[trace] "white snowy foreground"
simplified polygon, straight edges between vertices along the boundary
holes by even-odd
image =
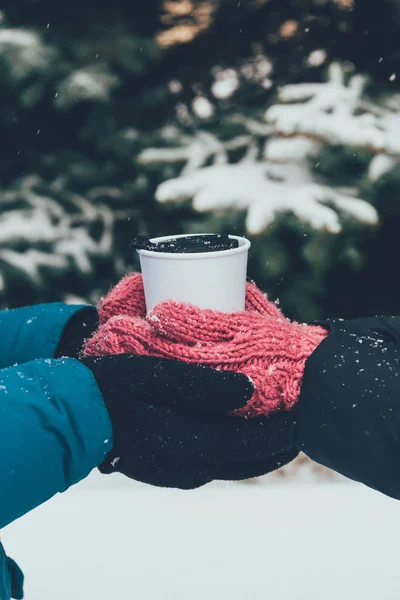
[[[119,599],[162,600],[398,600],[400,596],[399,540],[400,534],[400,504],[359,486],[345,483],[300,483],[296,481],[258,485],[242,484],[217,484],[192,492],[159,490],[125,481],[117,476],[105,477],[96,474],[66,494],[59,496],[2,532],[7,551],[18,559],[27,574],[26,600],[115,600]]]

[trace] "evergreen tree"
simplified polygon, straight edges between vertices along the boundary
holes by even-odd
[[[400,289],[386,256],[397,251],[399,172],[396,134],[399,126],[397,83],[399,4],[396,0],[368,3],[358,0],[150,0],[145,3],[122,0],[61,3],[53,0],[4,1],[0,27],[0,135],[3,143],[0,158],[0,302],[9,306],[60,299],[95,300],[127,270],[138,266],[127,245],[135,234],[157,235],[190,231],[235,231],[248,234],[254,244],[249,273],[273,298],[280,297],[285,311],[302,320],[333,314],[349,315],[399,311]]]

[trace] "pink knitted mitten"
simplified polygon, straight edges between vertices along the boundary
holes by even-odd
[[[98,310],[101,326],[113,317],[123,315],[142,317],[146,317],[146,311],[144,291],[142,277],[141,273],[133,273],[122,278],[119,282],[100,302],[98,306]]]
[[[251,378],[255,386],[255,392],[246,407],[235,412],[243,416],[262,416],[281,410],[291,409],[298,399],[306,360],[328,333],[323,327],[304,325],[287,320],[275,304],[269,301],[254,284],[247,284],[246,295],[246,311],[227,314],[208,310],[202,310],[190,305],[170,301],[159,304],[146,318],[141,275],[135,274],[123,279],[120,283],[103,301],[99,309],[102,326],[86,344],[85,355],[100,355],[122,353],[130,353],[178,359],[186,362],[202,364],[219,369],[231,370],[243,373]]]

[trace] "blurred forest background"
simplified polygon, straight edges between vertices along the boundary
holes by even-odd
[[[2,0],[0,7],[0,305],[12,307],[37,302],[84,299],[93,303],[127,271],[139,267],[128,245],[133,235],[215,231],[248,235],[253,244],[248,274],[274,299],[279,298],[286,314],[305,321],[330,315],[347,316],[400,313],[400,280],[396,266],[400,251],[400,71],[400,0],[115,0],[111,3],[100,0]]]

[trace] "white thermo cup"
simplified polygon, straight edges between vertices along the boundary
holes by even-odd
[[[159,302],[171,300],[188,303],[203,309],[209,309],[225,312],[244,311],[245,305],[246,277],[248,253],[251,243],[246,238],[230,235],[229,238],[238,240],[238,247],[210,252],[172,253],[156,251],[145,249],[138,249],[143,279],[146,307],[148,314]],[[175,235],[154,238],[149,241],[156,243],[191,236],[185,235]]]

